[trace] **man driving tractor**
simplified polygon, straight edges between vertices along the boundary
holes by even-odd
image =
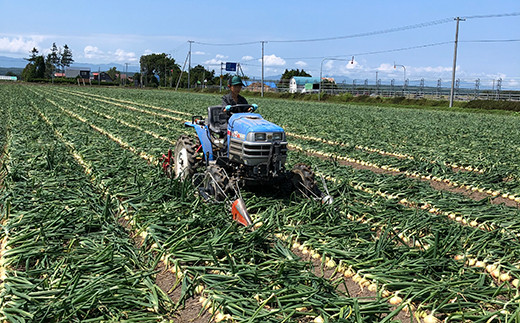
[[[233,107],[236,105],[248,104],[247,100],[239,94],[241,90],[244,85],[241,78],[237,75],[228,78],[228,86],[230,89],[230,93],[222,97],[222,106],[224,107],[224,111],[228,112],[228,114],[232,113],[236,113],[251,112],[255,110],[252,107],[244,106]]]

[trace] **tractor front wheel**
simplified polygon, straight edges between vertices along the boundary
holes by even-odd
[[[193,139],[188,136],[184,135],[179,137],[176,144],[174,152],[174,174],[176,179],[184,180],[190,177],[195,173],[198,166],[197,153],[198,147],[195,143]]]

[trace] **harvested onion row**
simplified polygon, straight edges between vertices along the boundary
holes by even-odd
[[[95,125],[88,122],[88,120],[71,111],[64,108],[50,99],[45,99],[60,109],[67,114],[88,125],[95,130],[104,135],[118,144],[123,148],[128,150],[137,155],[148,162],[153,165],[158,165],[159,161],[157,158],[146,153],[138,150],[129,144],[107,131]]]
[[[164,118],[171,119],[171,120],[184,122],[189,120],[186,120],[168,115],[158,113],[141,109],[131,106],[119,104],[114,102],[107,101],[104,103],[108,103],[115,106],[121,107],[125,109],[134,111],[146,114],[157,116]],[[89,97],[79,94],[72,92],[63,91],[60,93],[63,93],[75,95],[83,98],[90,99]]]
[[[518,203],[520,203],[520,196],[516,196],[513,194],[497,190],[495,191],[467,184],[462,184],[447,178],[441,178],[436,176],[420,174],[416,172],[403,171],[395,167],[384,165],[380,166],[373,163],[344,156],[339,156],[335,154],[312,149],[307,149],[295,144],[288,144],[288,147],[295,150],[306,153],[310,153],[318,156],[342,160],[361,165],[397,173],[402,173],[409,177],[446,183],[448,186],[459,187],[469,191],[484,193],[493,197],[501,196],[501,197],[509,199]]]
[[[171,140],[171,139],[164,137],[154,132],[144,129],[143,128],[133,124],[131,124],[120,119],[116,118],[113,117],[113,116],[102,113],[99,112],[80,104],[74,103],[76,105],[80,107],[97,115],[105,118],[111,120],[113,120],[127,127],[135,129],[147,134],[157,139],[159,139],[169,143],[173,145],[177,142]],[[67,99],[63,99],[63,100],[71,102],[73,102]]]
[[[276,233],[275,236],[281,240],[290,243],[291,249],[297,250],[303,254],[309,256],[314,259],[321,259],[326,267],[340,273],[345,279],[351,279],[358,284],[361,289],[367,288],[371,292],[375,293],[379,290],[383,298],[387,298],[390,304],[396,306],[401,304],[403,300],[399,295],[399,291],[392,292],[388,290],[383,286],[378,287],[377,282],[359,272],[353,270],[352,266],[345,266],[341,260],[338,265],[333,258],[320,254],[317,250],[307,246],[305,242],[301,243],[297,238],[291,238],[291,237],[281,233]],[[425,311],[417,310],[417,307],[408,300],[408,305],[404,309],[406,312],[411,311],[416,311],[415,315],[420,318],[425,318],[429,314]],[[320,320],[320,316],[314,318],[314,322],[324,322]]]
[[[113,102],[113,101],[132,104],[147,107],[153,109],[158,110],[175,113],[181,115],[192,116],[192,114],[184,112],[166,108],[150,105],[143,103],[138,103],[130,101],[117,99],[94,94],[90,93],[86,94],[75,91],[65,91],[61,91],[63,92],[77,95],[85,98],[92,99],[102,102],[117,105],[124,106]],[[105,100],[107,99],[112,100],[112,101]]]
[[[419,208],[433,214],[446,216],[450,219],[458,222],[463,225],[467,225],[478,228],[485,231],[491,231],[498,228],[494,225],[488,225],[488,229],[481,223],[474,219],[470,220],[469,216],[458,215],[452,212],[443,211],[435,206],[428,202],[420,202],[418,203],[410,201],[402,197],[397,203],[409,208]],[[369,188],[364,187],[359,184],[354,184],[356,185],[351,185],[353,188],[374,195],[378,195],[387,199],[391,199],[395,200],[399,199],[399,196],[385,193],[386,192],[375,191]],[[341,181],[329,175],[321,174],[327,180],[336,183]],[[519,232],[516,236],[520,236]],[[505,232],[504,228],[502,231]]]
[[[506,272],[501,270],[500,262],[488,263],[484,260],[478,260],[478,258],[472,258],[471,256],[457,255],[453,258],[458,261],[463,260],[468,267],[481,268],[495,279],[500,283],[505,282],[509,282],[516,288],[520,288],[520,280],[517,278],[513,278],[510,274],[510,272]],[[518,269],[520,269],[520,263],[515,266]]]
[[[406,154],[392,152],[388,152],[380,149],[359,145],[354,145],[354,148],[365,151],[377,153],[381,155],[390,156],[394,157],[407,159],[412,160],[416,160],[413,156]],[[328,140],[327,139],[303,135],[289,132],[285,132],[289,135],[296,138],[301,139],[319,142],[325,143],[334,146],[350,147],[351,145],[340,142]],[[459,166],[459,165],[446,162],[442,162],[445,166],[450,167],[454,169],[464,170],[478,173],[483,174],[485,170],[470,166]],[[428,161],[432,164],[435,164],[435,161]]]

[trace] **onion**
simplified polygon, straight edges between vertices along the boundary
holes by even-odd
[[[440,322],[440,320],[436,318],[436,317],[431,314],[424,317],[423,322],[426,323],[435,323]]]
[[[499,280],[502,281],[510,281],[511,279],[511,275],[510,277],[509,273],[503,273],[499,275]]]
[[[392,305],[397,305],[401,303],[402,302],[402,298],[396,295],[394,295],[394,296],[390,298],[389,303]]]
[[[486,266],[486,263],[482,261],[477,261],[475,264],[476,267],[478,267],[482,268]]]
[[[354,272],[349,266],[349,268],[345,270],[344,275],[346,278],[350,278],[354,276]]]
[[[313,321],[315,323],[323,323],[324,321],[324,320],[321,316],[317,316]]]
[[[497,269],[497,266],[494,264],[490,264],[485,267],[487,272],[490,273],[491,273]]]
[[[519,287],[520,283],[519,279],[515,278],[517,279],[515,279],[512,281],[512,285],[517,288]]]

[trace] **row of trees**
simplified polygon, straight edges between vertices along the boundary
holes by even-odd
[[[156,86],[171,87],[176,87],[178,82],[180,87],[184,88],[188,87],[188,74],[185,70],[182,74],[180,65],[176,63],[175,59],[164,53],[159,54],[151,54],[141,56],[140,63],[142,75],[138,73],[133,78],[141,80],[145,86],[158,87]],[[207,70],[203,65],[198,65],[191,68],[190,73],[189,87],[192,88],[204,85],[217,85],[220,81],[219,76],[215,76],[215,70]]]
[[[70,66],[74,61],[72,56],[72,52],[66,44],[62,48],[58,48],[54,42],[50,52],[45,58],[43,54],[39,56],[39,51],[36,47],[31,50],[30,57],[25,59],[29,62],[28,63],[22,72],[22,79],[26,81],[31,81],[35,79],[48,79],[52,78],[55,72],[63,72],[65,68]]]
[[[219,75],[215,76],[215,71],[206,69],[203,65],[198,65],[191,68],[189,74],[190,80],[186,71],[182,72],[180,65],[176,63],[175,59],[164,53],[160,54],[154,54],[144,55],[140,57],[141,73],[134,73],[134,80],[145,86],[152,87],[176,87],[177,83],[182,88],[188,87],[192,88],[204,86],[219,85],[221,80]],[[38,48],[33,48],[30,53],[30,57],[26,59],[28,62],[22,73],[22,79],[26,81],[31,81],[37,79],[49,79],[54,77],[54,73],[58,72],[62,72],[74,62],[70,48],[65,44],[62,48],[58,48],[54,42],[50,51],[46,56],[39,54]],[[286,69],[282,75],[280,80],[279,85],[288,85],[289,80],[294,76],[312,76],[302,69],[290,70]],[[122,73],[113,67],[106,73],[115,81],[120,78]],[[222,76],[222,84],[225,86],[230,73]]]

